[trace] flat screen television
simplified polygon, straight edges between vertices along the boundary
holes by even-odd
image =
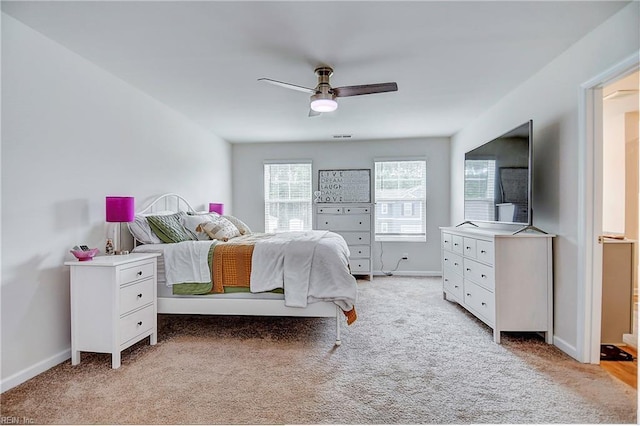
[[[532,226],[532,174],[533,122],[530,120],[466,153],[464,165],[464,218],[466,222],[485,222]]]

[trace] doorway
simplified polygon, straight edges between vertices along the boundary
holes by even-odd
[[[602,129],[602,162],[603,166],[602,201],[602,233],[599,241],[602,246],[602,301],[600,341],[601,345],[600,364],[604,369],[632,386],[637,388],[637,361],[638,323],[637,319],[638,245],[640,219],[639,208],[639,174],[640,158],[638,153],[639,109],[638,87],[640,72],[636,72],[603,86]]]
[[[596,364],[600,364],[600,345],[602,313],[603,269],[603,250],[599,240],[603,232],[603,124],[604,90],[615,83],[639,71],[640,55],[634,54],[582,85],[580,108],[580,135],[579,160],[581,167],[579,175],[579,222],[578,245],[579,256],[578,261],[579,282],[583,283],[578,290],[578,310],[579,314],[577,347],[579,361]]]

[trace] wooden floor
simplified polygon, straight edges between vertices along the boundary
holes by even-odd
[[[619,348],[633,355],[634,359],[633,361],[601,361],[599,365],[610,374],[636,389],[638,388],[638,378],[637,369],[638,365],[637,358],[637,350],[630,346],[619,346]]]

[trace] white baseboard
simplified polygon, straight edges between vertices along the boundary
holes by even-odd
[[[431,277],[442,276],[442,271],[414,271],[398,270],[392,272],[392,276],[416,276]],[[378,270],[379,271],[373,271],[373,276],[383,276],[388,275],[383,272]]]
[[[23,383],[32,378],[57,365],[71,358],[71,349],[69,348],[30,367],[24,369],[2,380],[0,384],[0,391],[4,392]]]

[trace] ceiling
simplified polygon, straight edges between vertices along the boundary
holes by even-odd
[[[353,140],[452,135],[483,112],[627,3],[611,1],[508,1],[422,1],[339,1],[226,1],[140,1],[136,2],[86,1],[1,1],[3,11],[231,142],[331,141],[337,135],[350,135]],[[316,87],[315,69],[318,65],[329,65],[335,70],[331,82],[334,87],[395,81],[399,92],[340,98],[338,111],[308,118],[310,95],[257,81],[260,76],[308,87]]]

